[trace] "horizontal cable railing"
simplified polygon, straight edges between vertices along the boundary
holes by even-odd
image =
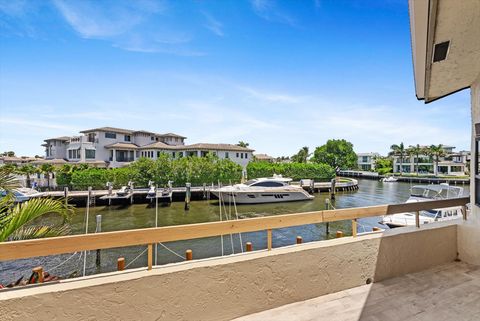
[[[371,206],[367,207],[327,210],[253,218],[225,221],[139,229],[118,231],[81,235],[76,235],[30,240],[6,242],[0,243],[0,261],[11,260],[76,252],[81,251],[114,248],[141,245],[148,245],[148,268],[152,269],[152,245],[158,243],[193,239],[240,233],[253,232],[267,230],[267,247],[269,251],[272,247],[272,230],[282,228],[319,223],[325,223],[337,221],[352,220],[353,236],[356,237],[356,219],[408,212],[416,212],[416,225],[420,228],[419,217],[420,211],[424,210],[454,207],[462,206],[463,218],[466,219],[466,205],[471,200],[467,197],[451,199],[399,204]]]

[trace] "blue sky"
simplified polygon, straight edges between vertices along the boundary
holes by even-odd
[[[391,143],[449,144],[461,149],[470,149],[470,92],[464,91],[427,105],[415,98],[411,55],[407,0],[356,0],[278,1],[272,0],[176,1],[172,0],[104,1],[21,1],[0,0],[0,151],[13,150],[22,155],[43,154],[42,142],[45,138],[75,134],[84,129],[105,126],[178,133],[188,137],[187,143],[206,142],[236,143],[240,140],[247,141],[258,152],[277,156],[294,154],[301,146],[317,147],[330,138],[344,138],[352,142],[356,151],[387,153]]]

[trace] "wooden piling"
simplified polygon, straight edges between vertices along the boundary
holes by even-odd
[[[296,244],[302,244],[303,240],[304,239],[300,236],[297,236],[296,239]]]
[[[335,199],[336,187],[336,180],[334,177],[331,181],[331,188],[330,197],[333,201]]]
[[[186,250],[185,255],[185,259],[188,261],[193,259],[193,253],[191,249],[187,249],[189,250]]]
[[[420,226],[420,212],[418,211],[415,212],[415,217],[416,227],[419,228]]]
[[[246,250],[247,252],[251,252],[253,250],[253,246],[251,242],[247,242],[246,245]]]
[[[33,267],[32,272],[37,274],[38,276],[38,283],[42,283],[44,282],[44,278],[43,267],[39,266],[34,268]]]
[[[341,231],[336,231],[336,238],[340,238],[344,236],[344,233]]]
[[[189,210],[191,194],[191,183],[186,183],[186,190],[185,199],[184,210]]]
[[[357,219],[353,219],[352,222],[352,236],[355,237],[357,236],[357,226],[358,224]]]
[[[123,271],[125,268],[125,258],[121,257],[117,259],[117,270],[119,271]]]
[[[329,204],[330,200],[328,199],[329,198],[325,199],[325,210],[329,210]],[[326,234],[328,237],[329,233],[329,222],[326,222]]]

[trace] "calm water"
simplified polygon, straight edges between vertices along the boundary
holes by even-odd
[[[120,205],[91,207],[89,217],[89,234],[96,231],[95,215],[102,214],[102,231],[110,231],[150,227],[155,227],[155,207],[148,204]],[[0,283],[4,284],[12,282],[22,276],[29,277],[33,267],[40,265],[47,271],[53,274],[65,277],[83,274],[83,253],[72,253],[63,255],[4,262],[0,262]],[[372,180],[359,180],[359,190],[351,192],[339,192],[333,205],[337,208],[359,207],[390,203],[404,203],[409,195],[411,183],[383,183]],[[182,202],[174,202],[170,206],[158,207],[158,226],[164,226],[214,221],[219,221],[220,207],[217,200],[192,202],[189,211],[184,211]],[[157,247],[157,264],[163,264],[182,261],[186,249],[192,249],[194,258],[202,258],[222,255],[222,241],[220,237],[166,243]],[[86,274],[91,274],[116,270],[117,257],[125,257],[128,268],[146,266],[146,246],[101,250],[101,266],[96,265],[96,251],[87,252]],[[329,197],[328,193],[317,193],[313,201],[276,204],[244,205],[237,206],[238,215],[243,218],[320,210],[325,208],[325,199]],[[302,235],[304,242],[327,239],[325,224],[314,224],[297,227],[273,230],[273,247],[293,244],[297,235]],[[241,245],[248,241],[252,242],[254,249],[266,248],[266,232],[255,232],[223,237],[223,255],[241,252]],[[85,208],[78,208],[71,224],[72,233],[78,234],[85,233]],[[379,218],[369,218],[359,220],[358,232],[369,231],[378,224]],[[351,222],[336,222],[329,225],[331,233],[340,230],[347,234],[351,234]],[[234,219],[235,215],[234,208],[227,205],[226,210]],[[464,186],[467,195],[470,187]],[[46,218],[47,222],[53,218]]]

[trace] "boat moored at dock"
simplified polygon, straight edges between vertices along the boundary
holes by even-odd
[[[436,200],[456,198],[464,196],[462,187],[450,186],[447,184],[443,183],[438,185],[419,185],[411,187],[411,195],[405,203],[409,203]],[[419,211],[419,224],[426,224],[438,221],[444,221],[462,218],[462,207],[450,207],[446,208],[434,209]],[[388,215],[383,217],[380,223],[392,228],[416,225],[416,213],[400,213],[398,214]]]
[[[279,202],[302,201],[310,200],[314,199],[314,196],[305,191],[302,187],[290,185],[292,179],[283,177],[276,174],[274,177],[253,179],[241,184],[237,184],[210,190],[212,194],[226,202],[241,204],[279,203]]]

